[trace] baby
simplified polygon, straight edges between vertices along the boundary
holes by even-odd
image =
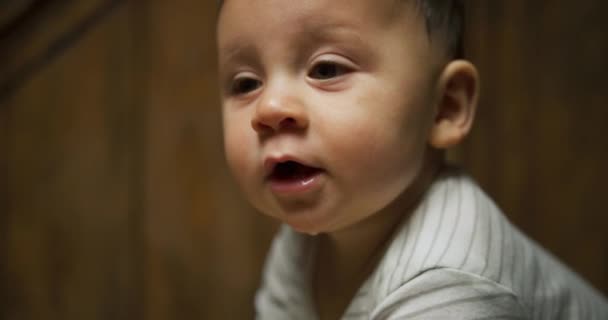
[[[258,210],[284,222],[268,254],[263,281],[254,301],[259,319],[608,319],[607,300],[510,224],[488,196],[465,174],[444,164],[444,150],[459,143],[471,128],[477,103],[479,80],[476,68],[462,57],[463,7],[458,0],[229,0],[221,3],[217,30],[226,155],[230,168],[248,199]]]

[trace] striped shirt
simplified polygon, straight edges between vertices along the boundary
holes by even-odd
[[[437,178],[410,218],[400,226],[376,269],[361,286],[346,310],[342,319],[608,319],[608,303],[603,296],[512,225],[508,221],[490,198],[467,176],[455,169],[448,169]],[[317,319],[312,298],[311,275],[315,246],[315,237],[297,233],[287,226],[283,226],[274,240],[266,262],[261,288],[257,292],[255,304],[257,319]]]

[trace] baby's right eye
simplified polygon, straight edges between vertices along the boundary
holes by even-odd
[[[253,78],[247,77],[240,77],[233,81],[230,89],[230,93],[234,95],[239,95],[248,93],[257,89],[261,86],[261,81]]]

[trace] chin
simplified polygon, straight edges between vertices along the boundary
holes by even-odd
[[[283,217],[280,221],[288,225],[296,231],[302,233],[312,235],[316,235],[320,233],[326,232],[326,228],[323,227],[323,223],[320,221],[315,221],[318,219],[313,219],[309,216],[300,215],[296,217],[293,216],[289,217]]]
[[[331,218],[327,212],[303,211],[295,212],[283,213],[278,216],[273,216],[283,223],[287,224],[297,232],[312,235],[329,232],[331,231],[331,224],[330,222]]]
[[[318,230],[320,229],[311,228],[308,226],[304,226],[291,224],[287,223],[292,229],[299,233],[306,234],[311,236],[315,236],[321,233],[323,233],[323,231]]]

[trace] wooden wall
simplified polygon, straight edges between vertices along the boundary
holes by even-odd
[[[471,0],[471,5],[467,46],[471,58],[478,65],[482,75],[482,98],[476,124],[471,137],[454,156],[463,162],[517,225],[598,287],[608,294],[608,210],[605,205],[608,152],[608,80],[605,73],[608,69],[608,42],[605,37],[608,23],[603,13],[608,9],[606,1],[483,1]]]
[[[1,53],[2,86],[0,106],[2,189],[0,219],[0,319],[124,319],[137,318],[141,298],[143,243],[141,237],[141,177],[143,119],[138,111],[136,74],[133,70],[134,54],[131,15],[128,6],[101,7],[103,1],[87,1],[65,6],[59,3],[45,8],[48,12],[38,12],[36,21],[11,38],[3,38]],[[57,39],[70,44],[60,51]],[[96,19],[94,14],[104,11],[103,19]],[[94,26],[86,27],[85,21],[95,22]]]
[[[215,1],[38,1],[29,18],[0,31],[0,319],[244,319],[252,317],[251,299],[275,224],[255,213],[241,198],[225,166],[222,153],[221,125],[217,94],[214,39]],[[604,36],[608,24],[602,15],[608,8],[604,1],[588,1],[584,4],[563,0],[553,1],[550,7],[542,1],[470,1],[467,50],[482,72],[483,92],[477,123],[469,140],[449,157],[465,165],[519,226],[602,290],[608,294],[608,220],[603,200],[606,192],[608,149],[608,98],[606,77],[608,46]]]

